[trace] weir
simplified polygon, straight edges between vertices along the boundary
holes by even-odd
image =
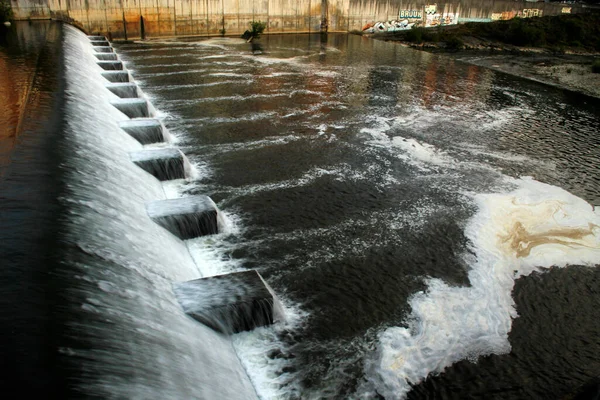
[[[191,166],[188,159],[179,149],[171,148],[166,149],[148,150],[130,153],[131,161],[161,181],[176,179],[183,179],[191,176]]]
[[[128,117],[133,119],[134,118],[147,118],[151,116],[150,108],[147,100],[143,99],[120,99],[111,101],[112,105]]]
[[[174,290],[185,312],[198,321],[220,332],[229,334],[244,331],[271,324],[275,321],[284,319],[282,308],[272,290],[257,271],[251,270],[195,280],[174,285]]]
[[[126,71],[106,71],[101,74],[105,79],[111,82],[130,82],[130,77],[128,72]]]
[[[136,98],[140,96],[137,85],[135,83],[131,83],[127,82],[128,83],[112,83],[106,84],[106,87],[112,92],[121,98]]]
[[[24,369],[15,372],[14,386],[36,375],[36,384],[19,387],[22,393],[39,392],[51,397],[68,398],[85,396],[104,398],[199,398],[256,399],[255,391],[235,353],[230,338],[194,320],[184,313],[172,289],[174,283],[198,279],[202,277],[184,242],[152,220],[146,210],[146,203],[154,204],[154,215],[161,215],[161,204],[169,204],[160,181],[134,164],[130,155],[141,164],[150,159],[141,144],[125,130],[148,128],[150,136],[169,135],[156,120],[143,120],[120,124],[125,118],[117,108],[139,110],[142,101],[146,104],[144,115],[152,109],[145,100],[122,100],[109,89],[89,40],[84,34],[69,26],[61,26],[61,47],[64,52],[59,64],[69,95],[47,96],[64,100],[50,117],[60,122],[51,133],[56,141],[52,157],[60,156],[60,166],[52,176],[57,182],[51,185],[62,192],[52,196],[59,204],[50,211],[55,214],[52,251],[51,274],[40,280],[34,290],[44,294],[45,303],[31,312],[50,310],[48,315],[19,315],[31,319],[45,328],[43,347],[34,349],[43,362],[31,359],[25,349],[31,340],[19,336],[30,331],[12,321],[10,332],[6,332],[13,342],[24,343],[16,349]],[[215,204],[207,196],[202,202],[213,206],[210,225],[216,233],[217,220]],[[163,151],[178,154],[186,176],[189,163],[177,149]],[[159,170],[171,177],[172,169]]]
[[[95,55],[98,60],[116,60],[118,59],[116,54],[114,53],[97,53]]]
[[[118,48],[121,57],[147,73],[144,83],[155,86],[168,114],[181,118],[186,148],[195,149],[212,174],[205,181],[161,183],[133,163],[130,154],[173,145],[145,146],[125,129],[147,121],[162,139],[168,134],[158,118],[129,119],[109,103],[119,98],[107,85],[92,49],[79,33],[65,29],[56,40],[65,47],[65,57],[49,48],[45,55],[65,79],[49,97],[60,103],[49,110],[51,131],[30,129],[36,113],[24,113],[18,142],[40,147],[42,157],[14,157],[12,169],[32,178],[12,192],[29,199],[26,230],[21,215],[2,220],[3,231],[18,231],[33,267],[21,270],[18,257],[13,256],[14,235],[4,237],[0,246],[10,251],[7,264],[0,273],[12,286],[0,296],[3,307],[3,363],[10,379],[21,373],[20,394],[43,382],[57,382],[71,392],[29,398],[253,398],[244,369],[251,375],[262,398],[372,397],[377,393],[397,399],[405,388],[418,397],[444,396],[460,386],[462,394],[497,393],[499,379],[509,395],[537,392],[540,380],[551,385],[566,375],[562,365],[583,365],[594,349],[587,339],[595,331],[593,322],[577,336],[557,335],[556,327],[570,332],[594,320],[593,285],[599,275],[581,274],[583,285],[572,285],[570,291],[548,290],[543,284],[520,304],[541,310],[551,328],[536,330],[539,313],[513,308],[511,297],[529,293],[512,284],[517,276],[530,273],[537,263],[493,256],[517,242],[495,240],[516,227],[520,238],[562,240],[562,233],[549,223],[540,232],[535,224],[573,216],[590,231],[582,206],[552,212],[570,199],[525,185],[523,194],[502,192],[489,210],[505,210],[511,218],[486,211],[476,219],[469,237],[463,235],[464,224],[478,206],[465,199],[465,193],[476,193],[507,184],[499,171],[542,172],[549,166],[532,167],[522,154],[545,157],[548,142],[558,156],[579,162],[577,143],[593,150],[598,118],[597,107],[571,102],[568,96],[440,57],[350,35],[332,35],[320,44],[310,37],[280,36],[263,41],[268,78],[246,84],[258,66],[239,57],[241,46],[229,40],[181,45],[129,45]],[[294,315],[290,324],[237,335],[231,339],[192,318],[176,288],[203,278],[205,271],[230,271],[243,258],[301,302],[309,318]],[[208,187],[241,216],[246,229],[184,242],[150,219],[145,204],[164,201],[182,188],[189,194]],[[199,90],[206,76],[222,69],[228,64],[217,88]],[[544,332],[557,343],[539,351],[530,332]],[[574,357],[555,357],[563,342],[576,343],[583,337]],[[567,238],[574,258],[584,248],[598,249],[598,240],[583,247]],[[36,92],[27,103],[40,113],[48,109]],[[515,346],[514,362],[489,353]],[[483,355],[477,366],[465,361],[437,376],[449,363]],[[9,180],[0,180],[3,205],[7,196],[5,181],[18,182],[20,176],[9,171]],[[567,121],[571,136],[554,122],[569,112],[575,116]],[[21,357],[34,364],[40,357],[45,364],[35,369],[22,368]],[[535,374],[539,379],[515,394],[513,389]],[[573,275],[557,275],[555,288],[562,289]],[[509,344],[508,332],[517,310],[521,316]],[[165,63],[165,59],[184,57],[192,63]],[[189,72],[203,81],[184,81],[181,75]],[[560,385],[545,389],[546,393],[565,393]],[[560,360],[549,376],[545,370],[556,358]],[[306,92],[306,96],[291,95],[289,87]],[[48,264],[40,254],[51,254],[56,262]],[[31,168],[44,159],[51,168]],[[203,304],[202,291],[189,301]],[[557,324],[552,309],[565,313]],[[239,329],[235,319],[226,325],[232,330]],[[216,310],[237,308],[237,301]],[[365,379],[372,385],[354,390]],[[246,93],[262,96],[247,102]],[[481,256],[482,262],[473,268],[473,258]],[[588,303],[592,312],[578,314]],[[541,283],[537,277],[521,283]],[[53,74],[37,73],[36,80]],[[50,220],[37,212],[46,209]],[[412,317],[397,327],[407,313]],[[561,307],[567,302],[579,310]],[[533,123],[531,115],[544,115]],[[579,372],[568,379],[580,380]]]
[[[123,65],[121,61],[117,61],[109,60],[107,61],[98,61],[97,63],[102,69],[107,70],[123,70]]]
[[[100,40],[95,40],[97,41],[91,40],[91,44],[92,46],[109,47],[110,45],[108,41]]]
[[[142,144],[151,144],[161,142],[169,142],[169,136],[161,122],[159,120],[151,118],[143,119],[145,118],[138,118],[138,119],[127,121],[123,121],[119,123],[120,128]]]
[[[156,201],[148,203],[146,207],[149,216],[158,224],[176,236],[183,240],[211,234],[216,234],[219,232],[218,223],[218,211],[213,201],[207,196],[191,196],[178,199],[172,199]]]

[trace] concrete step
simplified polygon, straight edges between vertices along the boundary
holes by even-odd
[[[218,212],[216,206],[210,197],[202,195],[181,198],[155,201],[146,204],[146,209],[149,216],[152,220],[178,237],[183,240],[191,239],[196,237],[218,233],[218,224],[217,220]]]
[[[284,320],[283,310],[276,296],[272,290],[256,270],[251,270],[204,278],[180,283],[173,285],[174,292],[184,311],[193,318],[219,332],[230,334],[251,330],[257,327],[269,325],[278,320]]]

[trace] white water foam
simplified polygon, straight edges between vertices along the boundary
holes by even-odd
[[[404,151],[405,159],[411,159],[430,164],[441,165],[446,165],[451,163],[454,161],[448,155],[434,146],[426,143],[422,143],[413,138],[406,138],[399,136],[394,136],[391,141],[393,146]]]
[[[371,120],[371,128],[362,128],[361,133],[370,135],[373,139],[367,143],[375,146],[393,148],[401,151],[395,155],[401,159],[421,168],[426,168],[427,165],[448,166],[455,164],[455,161],[448,154],[432,145],[416,139],[399,136],[390,137],[387,132],[389,132],[397,122],[397,118],[388,118],[378,117]]]
[[[278,292],[278,297],[282,305],[286,321],[282,322],[276,322],[273,326],[256,328],[251,331],[238,333],[232,337],[235,350],[251,381],[259,397],[263,399],[300,398],[301,388],[295,376],[297,372],[292,368],[288,368],[293,364],[293,359],[290,355],[289,346],[280,339],[285,333],[298,330],[307,315],[300,307],[287,301]],[[276,353],[278,356],[269,356]]]
[[[469,273],[470,287],[453,287],[438,279],[428,279],[428,291],[416,293],[409,301],[412,311],[405,321],[406,327],[389,328],[380,334],[378,349],[366,363],[365,372],[366,379],[359,391],[360,397],[375,397],[377,393],[389,399],[404,398],[414,384],[418,384],[430,374],[440,373],[455,362],[466,359],[474,360],[483,355],[508,353],[511,348],[508,338],[513,318],[518,317],[511,294],[515,279],[542,268],[559,267],[576,264],[592,266],[600,262],[600,215],[588,203],[560,188],[535,181],[529,177],[513,181],[517,189],[509,193],[474,195],[479,209],[465,229],[476,257],[470,260],[465,256],[471,267]]]
[[[307,315],[300,307],[285,298],[285,293],[278,292],[277,296],[283,308],[284,321],[276,321],[273,325],[256,328],[250,331],[241,332],[232,336],[232,343],[237,356],[249,377],[259,397],[263,399],[273,399],[283,397],[297,397],[300,391],[294,370],[290,368],[287,372],[283,372],[292,365],[294,359],[290,355],[289,345],[283,342],[280,338],[285,337],[284,333],[297,330]],[[243,228],[237,214],[220,211],[222,220],[219,226],[220,234],[205,236],[186,241],[189,250],[203,277],[218,275],[246,270],[243,266],[244,259],[235,259],[229,256],[235,245],[223,239],[231,235],[240,236]]]

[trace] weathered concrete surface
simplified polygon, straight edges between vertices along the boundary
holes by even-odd
[[[400,20],[402,11],[420,11],[424,14],[425,7],[436,2],[422,0],[243,0],[11,0],[16,19],[56,19],[68,21],[91,33],[97,33],[117,39],[134,39],[142,37],[199,35],[204,36],[219,35],[223,32],[228,35],[241,35],[249,26],[250,21],[259,20],[267,23],[266,33],[307,32],[318,32],[326,29],[330,32],[344,32],[361,29],[365,24],[371,22]],[[586,11],[581,5],[537,2],[470,0],[437,3],[437,12],[443,15],[458,15],[461,21],[481,21],[512,17],[519,15],[556,15],[568,10],[573,13]]]

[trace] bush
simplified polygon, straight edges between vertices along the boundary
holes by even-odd
[[[425,28],[412,28],[407,32],[405,36],[405,40],[409,42],[419,44],[423,42],[423,35]]]
[[[249,41],[253,40],[255,38],[259,38],[266,28],[266,23],[261,21],[252,21],[251,23],[250,21],[251,30],[246,30],[242,36],[242,38],[243,38]]]
[[[451,36],[450,38],[446,40],[446,48],[449,49],[456,50],[460,49],[464,47],[464,43],[459,37],[455,36]]]
[[[545,44],[545,31],[520,18],[517,18],[511,21],[507,33],[507,41],[511,44],[519,46],[525,46],[530,45],[537,46]]]
[[[257,38],[263,33],[266,28],[266,23],[261,21],[253,21],[250,23],[251,27],[251,33],[252,37]]]
[[[423,40],[429,42],[440,42],[441,40],[441,32],[442,34],[441,26],[439,26],[439,27],[435,29],[431,28],[422,28],[424,29],[423,36]]]
[[[13,13],[12,9],[8,0],[0,0],[0,22],[10,21],[13,17]]]
[[[600,73],[600,59],[596,59],[592,65],[592,72],[595,73]]]

